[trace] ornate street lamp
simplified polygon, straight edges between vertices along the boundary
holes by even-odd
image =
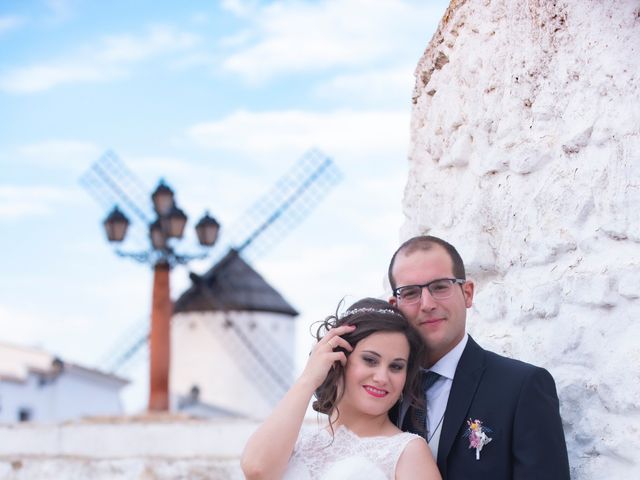
[[[187,220],[187,217],[183,211],[174,205],[171,208],[167,214],[160,217],[161,226],[163,231],[167,238],[182,238]]]
[[[161,179],[156,189],[151,196],[154,208],[154,209],[159,216],[166,215],[171,209],[174,205],[174,191],[165,184],[163,179]]]
[[[207,253],[193,255],[176,253],[171,243],[182,238],[187,220],[186,214],[176,205],[173,191],[161,180],[151,196],[156,217],[149,225],[150,250],[140,252],[126,252],[115,250],[118,255],[131,258],[143,263],[152,264],[154,271],[150,339],[150,378],[149,411],[167,411],[169,407],[170,328],[170,322],[173,310],[170,294],[170,269],[177,264],[185,264],[192,260],[206,257]],[[115,206],[103,223],[109,242],[120,243],[125,239],[129,221],[122,211]],[[196,225],[195,229],[201,246],[210,247],[215,244],[220,226],[218,222],[207,212]]]
[[[217,238],[220,225],[213,217],[209,216],[208,210],[195,227],[200,245],[209,247],[215,244]]]
[[[124,238],[130,222],[126,216],[115,206],[103,223],[109,242],[121,242]]]

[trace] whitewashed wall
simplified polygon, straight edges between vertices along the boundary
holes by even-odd
[[[0,422],[4,423],[17,422],[19,410],[27,408],[30,412],[32,421],[41,422],[59,422],[91,415],[118,415],[123,413],[120,397],[120,391],[124,382],[109,378],[105,375],[94,374],[68,364],[63,372],[56,376],[48,376],[44,382],[43,375],[29,372],[23,380],[0,380]]]
[[[198,420],[172,415],[155,415],[123,418],[97,418],[58,424],[34,424],[0,425],[0,480],[40,480],[44,479],[91,480],[239,480],[243,478],[239,464],[240,455],[249,436],[257,428],[257,423],[237,420]]]
[[[548,368],[557,380],[573,479],[636,478],[640,472],[640,155],[640,4],[639,0],[473,0],[453,1],[417,68],[413,110],[409,176],[404,201],[406,219],[401,236],[428,233],[444,237],[459,248],[479,289],[468,323],[469,331],[485,346]]]

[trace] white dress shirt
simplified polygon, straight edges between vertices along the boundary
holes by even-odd
[[[441,377],[426,391],[427,413],[427,423],[428,439],[429,446],[435,459],[437,459],[437,455],[441,431],[445,412],[455,373],[457,366],[468,340],[468,334],[465,334],[462,340],[450,351],[432,366],[429,370],[439,374]]]

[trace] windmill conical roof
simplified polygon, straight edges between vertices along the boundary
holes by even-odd
[[[297,311],[247,263],[242,259],[236,250],[231,249],[221,260],[202,276],[191,274],[192,286],[183,293],[176,301],[174,305],[174,312],[243,311],[257,311],[277,313],[294,316],[298,315]]]

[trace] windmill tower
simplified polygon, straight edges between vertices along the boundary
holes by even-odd
[[[208,413],[260,417],[269,412],[290,386],[294,367],[293,354],[295,350],[295,317],[298,312],[246,262],[263,254],[302,221],[340,179],[340,175],[332,160],[317,150],[312,150],[307,153],[229,229],[225,229],[212,257],[220,259],[202,276],[191,273],[192,286],[180,296],[174,305],[174,315],[171,322],[171,347],[170,388],[173,410],[180,410],[191,400],[208,407]],[[104,359],[114,372],[143,357],[139,355],[147,346],[149,336],[148,323],[144,320],[131,328]],[[111,187],[112,182],[101,182],[102,190],[116,191],[116,197],[124,187],[116,190]],[[238,245],[229,249],[226,245]]]
[[[292,354],[295,350],[295,318],[298,312],[245,261],[236,250],[232,249],[202,277],[194,278],[194,285],[183,293],[175,303],[171,334],[174,356],[170,377],[170,388],[175,400],[188,397],[193,392],[199,392],[198,401],[241,416],[261,417],[267,414],[290,386],[294,367]],[[182,405],[174,404],[174,409],[179,410]]]

